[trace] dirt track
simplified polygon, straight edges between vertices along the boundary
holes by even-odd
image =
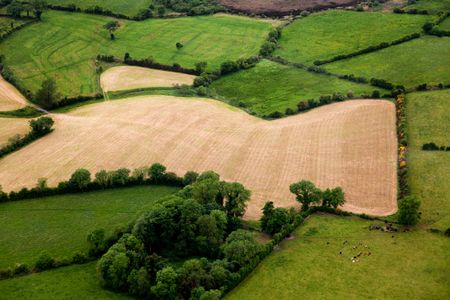
[[[171,87],[175,85],[180,85],[184,84],[188,85],[192,85],[195,78],[195,76],[186,74],[139,67],[121,66],[111,68],[102,73],[100,81],[103,91],[114,91],[129,90],[141,88],[160,87]]]
[[[322,187],[343,186],[348,201],[344,208],[353,212],[380,215],[387,215],[396,212],[396,154],[395,109],[391,102],[362,100],[349,101],[325,106],[307,113],[271,122],[255,118],[217,101],[159,96],[143,96],[125,100],[105,102],[82,107],[67,115],[52,115],[56,122],[56,131],[0,161],[0,182],[5,190],[16,190],[24,186],[34,186],[37,178],[46,177],[52,185],[63,179],[67,179],[76,168],[85,167],[94,172],[103,169],[116,169],[120,167],[136,168],[158,162],[165,164],[169,170],[182,175],[188,170],[202,171],[211,169],[220,173],[225,180],[241,182],[254,192],[247,211],[246,218],[258,218],[265,201],[272,200],[281,206],[289,206],[297,204],[288,189],[290,184],[301,179],[310,179]]]
[[[4,80],[2,76],[0,76],[0,111],[9,111],[19,109],[27,105],[27,101],[17,89],[8,82]]]
[[[1,118],[0,116],[0,147],[7,143],[9,138],[10,138],[18,134],[23,135],[29,132],[30,128],[29,127],[29,120],[25,119],[7,118]],[[1,186],[1,181],[0,184]]]
[[[335,7],[355,4],[360,1],[352,0],[336,0],[332,1],[328,0],[219,0],[220,5],[232,10],[248,13],[263,14],[271,16],[280,16],[295,12],[306,10],[315,10]]]

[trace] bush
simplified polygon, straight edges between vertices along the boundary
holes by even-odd
[[[72,257],[72,261],[71,259],[72,264],[83,264],[89,261],[88,256],[87,258],[86,254],[85,254],[79,251],[77,251],[77,253],[76,251]]]
[[[450,226],[444,233],[445,236],[450,237]]]
[[[403,225],[416,225],[418,222],[420,218],[419,211],[420,206],[420,202],[416,197],[412,196],[407,196],[400,201],[399,206],[398,218],[398,222]]]
[[[25,275],[30,273],[31,272],[30,267],[26,264],[17,263],[14,268],[13,273],[16,276]]]
[[[55,260],[51,256],[47,251],[42,251],[38,259],[35,264],[35,267],[34,267],[36,271],[42,271],[50,269],[54,267]]]

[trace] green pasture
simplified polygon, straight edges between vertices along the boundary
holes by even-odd
[[[407,9],[411,9],[426,10],[430,13],[434,14],[441,11],[450,11],[450,0],[417,0],[415,4],[408,5],[404,8]]]
[[[82,9],[91,8],[97,6],[110,11],[132,17],[138,14],[139,10],[146,9],[152,4],[152,0],[131,0],[133,1],[125,0],[76,0],[78,1],[70,0],[48,0],[47,2],[52,5],[67,6],[73,4]]]
[[[45,78],[50,77],[55,79],[61,93],[68,96],[89,95],[98,92],[98,76],[96,72],[95,57],[99,54],[113,55],[122,59],[127,51],[133,58],[140,59],[152,57],[158,62],[171,65],[177,63],[189,68],[194,68],[196,62],[206,61],[210,70],[218,68],[222,62],[256,55],[272,26],[270,23],[247,18],[223,15],[177,18],[173,19],[151,19],[140,22],[120,20],[121,27],[115,34],[117,40],[110,40],[109,34],[102,26],[112,18],[91,15],[49,11],[43,15],[43,22],[27,27],[0,44],[0,52],[5,55],[7,64],[16,76],[20,84],[35,92]],[[175,48],[178,41],[185,46],[180,49]]]
[[[88,234],[97,229],[104,229],[109,233],[120,226],[126,225],[135,218],[144,206],[151,205],[161,198],[176,192],[176,188],[160,186],[144,186],[79,194],[56,196],[38,199],[1,203],[0,208],[0,268],[12,266],[16,263],[34,263],[42,250],[47,250],[52,256],[57,258],[70,257],[77,251],[86,251],[88,246],[86,240]]]
[[[422,223],[431,224],[431,227],[444,230],[450,227],[450,152],[444,152],[440,151],[434,152],[421,150],[423,144],[433,142],[440,146],[450,146],[450,90],[414,93],[407,95],[407,109],[409,146],[408,150],[409,180],[411,187],[411,192],[419,198],[422,202]]]
[[[1,289],[0,299],[31,299],[36,300],[59,299],[83,299],[112,300],[133,299],[135,298],[103,289],[99,285],[96,276],[96,262],[83,265],[76,265],[52,270],[12,279],[0,281],[0,291]]]
[[[276,56],[280,56],[289,61],[310,64],[317,60],[322,60],[329,59],[338,55],[352,53],[365,48],[379,44],[383,42],[390,42],[416,32],[421,32],[421,28],[426,21],[430,19],[429,16],[383,13],[376,12],[372,13],[366,12],[366,13],[336,10],[331,10],[323,12],[317,13],[307,17],[297,20],[283,30],[282,36],[280,40],[280,47],[275,53]]]
[[[252,111],[261,116],[269,114],[278,111],[284,113],[287,108],[297,110],[297,104],[301,101],[312,99],[319,100],[320,96],[325,95],[331,95],[336,92],[346,95],[350,90],[355,95],[370,94],[375,90],[386,91],[364,84],[358,84],[326,75],[309,72],[298,68],[283,65],[267,60],[263,60],[253,68],[228,75],[214,82],[210,86],[216,90],[218,94],[236,103],[242,102]]]
[[[410,232],[390,233],[378,231],[369,231],[369,225],[377,222],[363,220],[355,217],[340,217],[328,215],[314,215],[294,232],[293,239],[285,241],[270,255],[236,288],[225,299],[252,299],[316,299],[448,299],[450,295],[448,276],[450,269],[450,240],[442,235],[430,233],[422,230]],[[352,263],[352,257],[362,254]]]
[[[450,17],[447,17],[443,22],[439,24],[439,28],[442,30],[450,31]]]
[[[417,39],[381,50],[349,59],[340,61],[325,65],[325,69],[333,73],[342,74],[353,74],[357,76],[362,76],[368,79],[373,78],[384,79],[395,84],[403,85],[406,87],[413,87],[425,83],[429,84],[450,83],[450,57],[448,49],[450,48],[450,39],[431,36],[426,36]]]

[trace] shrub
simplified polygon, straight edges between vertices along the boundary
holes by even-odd
[[[13,271],[14,275],[24,275],[29,274],[31,270],[30,269],[28,265],[26,264],[17,263],[15,266]]]
[[[87,262],[88,262],[88,257],[83,253],[79,251],[76,251],[72,257],[72,263],[75,264],[83,264]]]
[[[50,269],[54,267],[54,265],[55,261],[47,251],[42,251],[38,259],[35,264],[35,270],[37,271],[41,271]]]
[[[450,237],[450,226],[444,233],[445,236]]]
[[[400,201],[399,206],[398,218],[398,222],[403,225],[416,225],[418,222],[420,218],[419,211],[420,206],[420,202],[416,197],[412,196],[407,196]]]
[[[85,190],[91,182],[91,175],[89,171],[85,169],[81,168],[81,169],[76,170],[72,175],[69,181],[69,185],[74,188],[80,190]]]

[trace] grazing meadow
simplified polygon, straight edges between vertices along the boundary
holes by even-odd
[[[438,151],[422,151],[423,144],[433,142],[440,146],[450,146],[449,134],[450,132],[450,89],[441,91],[425,92],[416,93],[407,95],[407,100],[409,151],[408,155],[409,167],[409,179],[412,193],[416,195],[422,200],[422,222],[429,225],[434,228],[444,230],[450,227],[450,152]]]
[[[325,60],[339,55],[352,53],[370,46],[375,46],[383,42],[390,42],[414,33],[420,32],[423,25],[431,17],[418,15],[402,15],[387,13],[365,13],[335,10],[324,11],[295,21],[284,29],[280,41],[280,47],[274,54],[280,56],[289,61],[301,63],[310,64],[317,60]]]
[[[328,64],[324,66],[329,72],[340,74],[353,74],[356,76],[362,76],[368,79],[373,78],[383,79],[394,84],[403,85],[408,88],[417,86],[426,83],[430,85],[436,85],[440,83],[446,84],[450,84],[450,56],[448,50],[450,46],[450,39],[431,36],[424,36],[424,37],[364,55]]]
[[[426,10],[430,13],[436,14],[437,13],[443,11],[450,11],[450,0],[416,0],[416,3],[409,5],[408,5],[404,8],[409,9]]]
[[[54,257],[70,257],[77,251],[86,252],[88,247],[86,240],[88,234],[97,229],[103,229],[109,234],[118,227],[125,226],[136,218],[145,206],[152,205],[162,198],[176,192],[176,188],[160,186],[143,186],[121,189],[69,195],[62,195],[36,199],[2,203],[0,207],[0,259],[0,268],[9,267],[17,263],[33,264],[44,249]]]
[[[99,92],[98,77],[95,60],[97,54],[112,55],[122,59],[127,52],[135,59],[153,58],[157,62],[170,65],[177,63],[184,67],[194,68],[196,63],[202,61],[207,62],[210,70],[218,68],[224,61],[245,58],[257,54],[272,25],[268,22],[239,17],[225,15],[190,17],[170,19],[151,19],[139,22],[120,20],[120,28],[115,32],[116,40],[110,40],[108,31],[102,26],[113,19],[107,17],[51,11],[47,11],[43,16],[43,21],[26,28],[0,44],[0,52],[6,56],[6,63],[21,84],[34,93],[46,78],[55,78],[59,90],[63,96],[91,95]],[[181,49],[177,49],[176,43],[184,44]]]
[[[363,95],[371,95],[374,90],[377,90],[384,94],[385,90],[365,84],[359,84],[322,74],[313,73],[302,69],[283,65],[267,60],[263,60],[253,68],[225,76],[213,83],[211,87],[215,89],[218,94],[235,103],[242,103],[251,111],[260,116],[268,115],[277,111],[283,113],[289,108],[296,111],[298,102],[313,99],[318,102],[320,97],[337,93],[345,95],[350,92],[357,97]]]
[[[97,282],[96,273],[96,262],[86,264],[70,266],[17,278],[0,281],[1,299],[33,299],[37,300],[58,299],[85,299],[108,300],[116,300],[135,299],[135,298],[101,288]]]
[[[363,298],[386,299],[447,299],[450,295],[448,287],[448,271],[450,267],[450,243],[446,237],[438,234],[433,234],[420,230],[404,233],[390,233],[377,230],[369,231],[369,225],[381,222],[364,220],[354,217],[340,217],[329,215],[316,215],[311,217],[293,233],[293,237],[282,242],[279,248],[268,257],[236,288],[225,298],[231,300],[272,299],[276,292],[276,299],[297,299],[300,294],[312,299],[359,299]]]

